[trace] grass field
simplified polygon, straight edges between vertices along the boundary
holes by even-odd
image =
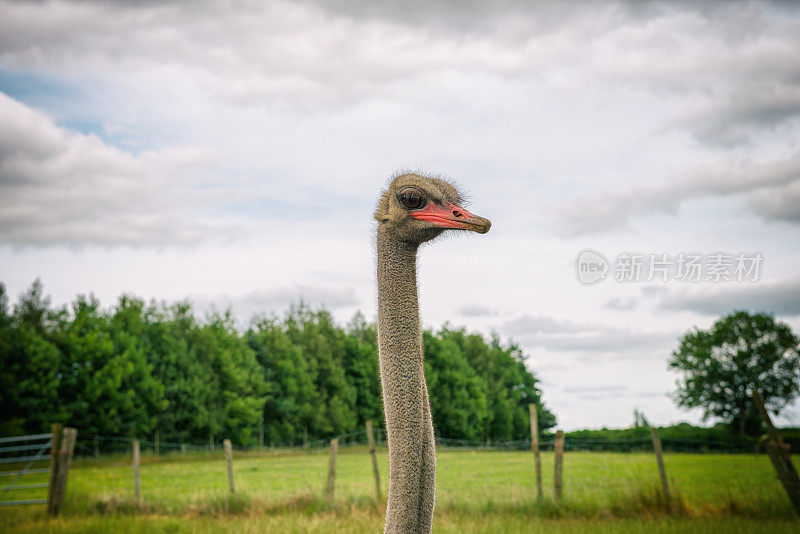
[[[652,453],[566,453],[564,469],[564,499],[557,505],[552,498],[552,453],[543,453],[545,499],[536,502],[532,455],[528,452],[442,451],[438,455],[436,532],[598,532],[800,532],[800,526],[766,456],[705,454],[666,454],[666,464],[675,497],[668,503],[658,491],[658,474]],[[374,503],[374,488],[370,461],[365,449],[342,450],[337,462],[336,505],[328,507],[321,495],[327,474],[327,453],[239,453],[234,460],[238,496],[229,497],[223,456],[206,453],[143,458],[141,481],[143,505],[134,504],[132,472],[127,458],[76,459],[71,470],[67,497],[61,518],[48,521],[41,506],[0,508],[0,531],[9,532],[374,532],[381,530],[384,511]],[[386,494],[388,462],[385,451],[379,455],[384,499]]]

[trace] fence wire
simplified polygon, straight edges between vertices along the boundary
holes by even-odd
[[[138,439],[142,452],[161,455],[197,451],[221,451],[223,446],[222,441],[211,440],[203,442],[182,440],[177,436],[166,436],[157,440],[152,436],[136,438],[120,436],[81,434],[76,444],[76,456],[100,456],[130,453],[132,441]],[[364,428],[324,438],[315,438],[304,442],[300,441],[275,443],[269,442],[262,445],[244,444],[233,444],[234,449],[238,451],[279,450],[285,451],[316,450],[327,448],[332,438],[337,438],[340,448],[364,447],[369,443]],[[758,443],[750,441],[724,441],[720,440],[666,437],[661,436],[662,449],[666,452],[728,453],[759,453]],[[580,438],[565,436],[563,449],[568,452],[644,452],[653,451],[651,437],[605,438]],[[530,438],[511,440],[468,440],[436,436],[437,449],[460,449],[522,451],[531,449]],[[540,451],[552,451],[555,441],[552,435],[544,435],[539,441]],[[384,428],[374,428],[375,443],[378,448],[386,446],[386,433]],[[0,464],[4,460],[0,453]]]
[[[326,476],[330,439],[338,438],[341,458],[337,468],[337,494],[345,498],[361,498],[374,492],[366,431],[360,429],[335,436],[283,444],[237,445],[234,466],[237,490],[267,500],[290,498],[298,492],[321,494]],[[535,492],[534,465],[530,439],[504,440],[465,440],[437,436],[436,442],[441,461],[437,477],[437,501],[460,506],[465,502],[480,502],[484,497],[502,506],[528,506]],[[659,484],[651,437],[611,438],[567,438],[564,442],[564,493],[569,500],[595,506],[611,506],[615,498],[628,498],[636,488],[654,488]],[[178,435],[138,438],[142,453],[141,482],[143,500],[170,504],[178,509],[209,498],[218,498],[226,489],[222,444],[216,441],[182,441]],[[753,443],[661,437],[665,452],[717,453],[713,464],[720,467],[713,487],[721,503],[728,495],[745,496],[753,502],[775,502],[780,487],[765,455],[758,455]],[[82,477],[72,479],[73,490],[97,500],[110,495],[131,499],[133,494],[131,462],[133,437],[79,433],[75,451],[75,465],[82,468]],[[546,495],[553,495],[553,436],[545,433],[539,441]],[[388,474],[385,428],[374,428],[385,499]],[[675,482],[672,469],[680,465],[681,470],[697,469],[690,463],[703,456],[674,454],[668,458],[667,467],[671,482]],[[27,454],[29,443],[6,443],[0,440],[0,459],[7,446],[6,454]],[[694,498],[693,489],[680,474],[676,481]],[[0,464],[0,481],[6,467]],[[698,500],[707,498],[698,491]]]

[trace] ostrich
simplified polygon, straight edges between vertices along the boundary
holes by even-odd
[[[424,533],[432,530],[435,482],[435,443],[427,388],[425,380],[416,277],[416,258],[419,245],[436,237],[447,229],[470,230],[483,234],[489,231],[491,224],[489,220],[472,214],[461,207],[461,197],[455,187],[444,180],[412,174],[403,174],[395,178],[381,197],[374,216],[377,221],[378,340],[381,382],[388,438],[390,471],[385,533]]]

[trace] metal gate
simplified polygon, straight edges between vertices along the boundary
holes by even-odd
[[[40,475],[50,474],[51,466],[52,433],[0,438],[0,506],[32,504],[44,504],[48,502],[46,489],[43,497],[37,499],[40,488],[48,488],[49,481],[38,481],[44,477]]]

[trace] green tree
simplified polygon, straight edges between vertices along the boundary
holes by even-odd
[[[47,432],[52,422],[63,422],[66,416],[59,403],[59,371],[61,355],[50,334],[56,315],[50,308],[50,298],[44,295],[42,283],[37,279],[27,291],[22,294],[13,314],[8,314],[8,304],[4,286],[0,283],[0,435]]]
[[[449,339],[441,340],[428,331],[423,334],[425,354],[425,372],[431,407],[431,413],[436,431],[444,437],[473,440],[481,439],[485,434],[487,415],[486,384],[471,367],[457,344]]]
[[[382,427],[384,417],[380,384],[380,377],[377,350],[377,332],[374,324],[368,324],[359,310],[351,319],[347,327],[347,332],[344,342],[344,358],[343,362],[346,381],[352,385],[356,395],[355,407],[359,428],[370,418],[375,424]]]
[[[262,414],[265,439],[266,443],[296,444],[304,429],[316,428],[322,426],[323,412],[320,408],[320,396],[315,387],[309,368],[309,364],[304,357],[302,349],[294,344],[278,319],[265,316],[253,318],[252,324],[246,335],[250,347],[254,351],[266,384],[266,399]]]
[[[323,309],[313,312],[301,302],[296,306],[292,306],[285,321],[286,331],[295,346],[300,348],[303,357],[308,364],[308,370],[321,399],[317,410],[321,412],[322,417],[315,418],[314,424],[308,429],[312,436],[325,437],[354,430],[358,422],[355,409],[356,401],[356,392],[354,386],[347,381],[344,370],[345,352],[345,335],[342,329],[335,325],[329,312]]]
[[[744,311],[736,311],[720,319],[707,331],[696,328],[684,335],[669,361],[669,367],[680,373],[673,398],[680,407],[699,407],[703,409],[703,418],[715,417],[731,424],[740,434],[758,432],[760,423],[750,395],[753,388],[758,388],[768,408],[776,414],[800,393],[800,357],[798,353],[799,340],[785,323],[776,322],[769,314],[750,314]]]
[[[154,376],[163,384],[166,406],[158,412],[156,426],[164,441],[204,441],[208,439],[211,425],[211,412],[215,411],[216,393],[213,389],[214,385],[210,379],[212,369],[208,360],[199,357],[193,340],[200,327],[188,302],[178,302],[171,305],[152,305],[147,308],[145,327],[143,334]]]
[[[503,346],[498,336],[493,335],[489,344],[480,334],[467,334],[463,328],[455,329],[444,326],[437,335],[439,338],[453,341],[459,346],[470,365],[486,384],[486,392],[488,417],[483,438],[507,440],[512,439],[523,439],[530,436],[528,403],[537,404],[539,430],[543,431],[556,425],[556,418],[543,404],[537,378],[525,365],[526,357],[522,350],[513,343]]]
[[[113,313],[103,312],[96,297],[80,297],[73,303],[71,317],[62,319],[55,336],[62,354],[59,393],[68,410],[68,423],[86,433],[134,436],[150,435],[155,426],[157,414],[166,407],[163,384],[154,377],[142,338],[145,326],[142,300],[121,296]]]
[[[223,433],[237,443],[245,445],[253,443],[254,437],[261,420],[261,415],[266,396],[266,385],[255,353],[236,330],[232,313],[228,311],[223,314],[212,314],[207,323],[194,331],[191,347],[202,363],[210,370],[206,378],[213,394],[210,400],[208,432],[218,437]]]
[[[257,316],[243,335],[238,331],[231,313],[215,313],[199,321],[188,302],[146,304],[139,298],[123,295],[114,306],[105,310],[94,296],[79,296],[67,307],[54,309],[37,279],[10,312],[4,285],[0,284],[0,435],[46,431],[54,421],[78,427],[83,435],[99,434],[150,437],[156,429],[164,441],[206,441],[211,434],[216,438],[228,437],[241,446],[255,444],[258,431],[263,428],[267,443],[297,444],[306,429],[311,440],[360,429],[368,418],[381,425],[383,417],[377,345],[377,327],[357,312],[345,328],[338,326],[326,309],[312,310],[302,303],[292,306],[282,319]],[[537,403],[541,429],[551,427],[556,419],[543,406],[537,378],[526,368],[524,354],[514,345],[502,345],[495,335],[489,344],[480,335],[444,328],[437,333],[424,332],[425,368],[435,425],[441,436],[466,439],[517,439],[528,435],[528,402]]]

